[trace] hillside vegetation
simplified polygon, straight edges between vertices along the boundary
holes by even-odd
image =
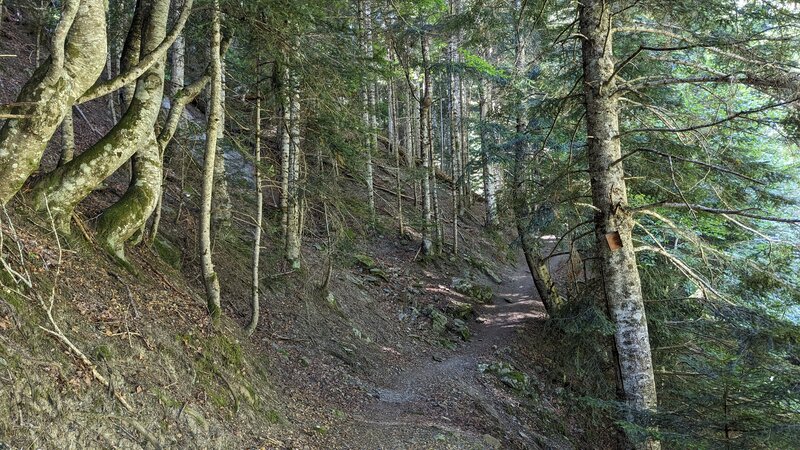
[[[562,1],[392,0],[275,1],[179,0],[0,0],[0,448],[603,448],[794,448],[800,446],[800,273],[798,119],[800,11],[788,2],[604,0]]]

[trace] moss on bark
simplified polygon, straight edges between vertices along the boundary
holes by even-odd
[[[22,90],[16,102],[30,106],[19,112],[30,118],[8,120],[0,130],[0,204],[6,204],[27,179],[38,167],[43,153],[49,141],[76,99],[86,91],[99,76],[105,64],[107,48],[104,0],[82,0],[66,39],[63,65],[49,58],[37,70]]]

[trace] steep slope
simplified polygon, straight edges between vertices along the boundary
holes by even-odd
[[[247,211],[252,211],[246,162],[231,174],[236,215],[232,225],[218,232],[214,250],[223,289],[223,320],[215,324],[208,319],[202,294],[196,248],[197,212],[197,142],[186,138],[168,158],[166,195],[161,233],[153,245],[133,247],[129,252],[134,274],[107,257],[92,239],[93,219],[126,190],[127,172],[123,169],[81,205],[75,219],[76,236],[55,236],[49,218],[29,211],[23,196],[2,215],[0,253],[4,265],[0,271],[0,446],[48,448],[397,448],[588,447],[601,424],[585,424],[558,398],[562,382],[520,354],[554,352],[543,338],[531,346],[530,335],[550,334],[515,246],[507,233],[486,233],[477,218],[484,215],[479,204],[466,211],[460,231],[462,253],[429,260],[420,259],[418,226],[421,221],[410,192],[406,192],[407,231],[402,237],[395,233],[392,159],[377,154],[376,205],[383,220],[366,227],[363,186],[346,174],[325,187],[336,201],[310,205],[301,271],[290,270],[282,259],[276,191],[268,189],[266,211],[268,218],[262,280],[264,318],[253,338],[247,340],[240,330],[249,317],[251,230]],[[110,127],[105,102],[99,100],[82,106],[75,121],[78,153]],[[32,64],[22,56],[2,67],[1,101],[11,101]],[[23,54],[30,42],[21,29],[5,23],[2,53]],[[58,155],[57,136],[45,155],[45,168],[53,167]],[[448,201],[442,201],[442,215],[449,218]],[[441,186],[440,198],[448,197],[447,186]],[[445,241],[453,239],[447,225]]]

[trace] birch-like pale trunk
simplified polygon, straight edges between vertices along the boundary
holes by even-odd
[[[288,230],[289,208],[289,185],[290,163],[290,115],[289,111],[290,105],[289,74],[289,67],[281,67],[278,72],[280,79],[278,83],[279,87],[280,103],[280,119],[276,136],[280,136],[281,172],[281,192],[282,232],[284,240],[284,250],[288,245],[289,234]]]
[[[420,98],[419,128],[420,132],[420,146],[422,165],[424,172],[422,186],[424,221],[422,233],[423,251],[426,256],[435,254],[434,242],[435,226],[433,222],[433,211],[431,173],[433,172],[432,161],[431,124],[431,111],[432,99],[430,87],[429,48],[429,39],[427,35],[423,35],[421,40],[423,69],[423,87]]]
[[[16,193],[28,178],[39,166],[42,155],[48,143],[77,98],[85,92],[95,82],[102,72],[107,53],[105,8],[103,0],[68,0],[63,3],[62,18],[53,33],[51,41],[51,55],[34,73],[22,89],[14,103],[28,105],[17,112],[30,118],[7,119],[0,130],[0,205],[6,204]]]
[[[390,76],[387,82],[387,101],[388,107],[387,115],[388,119],[387,130],[387,135],[391,153],[395,157],[396,173],[395,181],[397,193],[397,205],[398,231],[401,237],[404,233],[402,187],[400,146],[400,142],[398,133],[397,118],[398,105],[395,88],[394,80]],[[390,39],[387,43],[387,60],[391,66],[394,61],[393,46]]]
[[[177,92],[173,97],[167,119],[161,130],[157,139],[162,167],[164,162],[165,155],[168,145],[177,131],[184,111],[187,105],[193,101],[205,88],[211,79],[211,66],[209,65],[204,73],[202,77]],[[155,241],[159,228],[162,215],[163,193],[163,173],[162,176],[162,189],[153,215],[153,219],[147,242],[151,243]],[[222,42],[222,53],[225,54],[230,40]]]
[[[147,0],[137,0],[135,6],[129,30],[125,38],[119,61],[120,72],[124,72],[128,71],[140,61],[144,27],[144,23],[149,12],[149,4]],[[134,79],[127,83],[120,89],[121,105],[121,110],[124,115],[133,98],[136,87],[136,80]]]
[[[420,114],[422,109],[418,105],[412,109],[413,137],[413,153],[412,157],[413,169],[423,163],[423,152],[421,147],[421,143],[423,138],[421,131],[422,118]],[[414,176],[414,195],[415,207],[418,208],[423,204],[423,183],[418,176]],[[410,98],[417,98],[421,103],[424,87],[420,84],[418,91],[413,84],[409,86],[409,94]],[[427,176],[427,169],[424,174]]]
[[[69,162],[49,173],[34,186],[32,194],[35,208],[42,211],[48,206],[60,230],[68,233],[71,215],[76,206],[138,151],[151,154],[148,159],[152,160],[152,154],[158,152],[152,148],[155,142],[153,129],[161,106],[164,80],[164,67],[163,59],[149,69],[136,83],[136,90],[129,107],[120,121],[99,141]],[[165,35],[168,6],[168,0],[157,0],[151,6],[143,35],[142,50],[146,52],[156,47],[163,39]],[[134,220],[139,220],[143,214],[146,221],[156,203],[150,202],[151,206],[124,212],[138,216]],[[151,168],[139,175],[148,180],[153,176]]]
[[[184,34],[182,32],[175,40],[171,48],[170,57],[170,62],[171,80],[168,91],[169,95],[173,98],[184,88],[185,78],[185,50],[186,46]],[[176,0],[173,15],[176,22],[179,11],[182,10],[183,0]]]
[[[58,166],[62,166],[72,160],[74,156],[75,146],[74,123],[71,108],[65,115],[61,125],[61,152],[58,164]]]
[[[483,79],[481,82],[479,105],[479,118],[483,180],[486,216],[486,227],[495,228],[499,226],[499,222],[497,200],[497,185],[495,175],[495,165],[492,161],[489,149],[490,143],[488,132],[488,127],[489,113],[491,102],[491,87],[488,80]]]
[[[224,141],[225,137],[226,117],[225,107],[226,103],[225,55],[221,54],[221,77],[222,83],[220,91],[220,99],[221,103],[218,134],[217,141],[217,154],[215,159],[214,174],[214,188],[212,200],[212,229],[216,231],[229,226],[232,216],[232,207],[226,175]]]
[[[213,0],[211,48],[210,52],[211,70],[211,91],[206,136],[206,144],[203,173],[200,220],[200,241],[201,265],[206,293],[208,309],[212,318],[217,318],[221,315],[220,288],[218,277],[213,264],[211,243],[212,233],[211,227],[212,199],[214,184],[214,170],[217,151],[217,141],[221,127],[222,97],[221,30],[219,0]]]
[[[362,102],[364,109],[363,115],[364,127],[368,130],[365,141],[366,153],[366,176],[368,203],[371,220],[374,221],[375,215],[374,174],[373,154],[377,149],[377,125],[375,115],[375,87],[374,82],[369,72],[362,92]],[[369,64],[371,65],[374,55],[372,40],[370,0],[362,0],[361,5],[361,19],[362,49]]]
[[[287,231],[286,250],[287,258],[293,269],[299,269],[301,265],[300,259],[304,217],[302,212],[303,202],[301,194],[300,179],[301,174],[300,164],[303,157],[300,145],[300,96],[298,80],[293,72],[289,72],[290,101],[289,106],[289,167],[288,198]]]
[[[615,327],[615,338],[619,369],[625,401],[629,408],[629,419],[633,420],[641,413],[654,411],[658,405],[645,310],[632,237],[633,218],[628,207],[627,192],[623,169],[619,136],[619,105],[615,90],[612,21],[612,8],[607,0],[584,0],[580,9],[580,32],[582,36],[582,52],[588,145],[588,158],[593,204],[595,208],[595,230],[597,242],[597,254],[600,259],[608,309]],[[659,442],[631,437],[636,447],[652,449],[661,447]]]
[[[470,158],[467,122],[468,120],[468,110],[469,100],[466,94],[468,92],[465,88],[464,79],[459,76],[459,105],[460,109],[459,114],[459,133],[461,142],[460,147],[461,160],[460,185],[461,193],[460,214],[464,214],[466,207],[472,204],[472,189],[470,183],[470,173],[469,162]]]
[[[114,95],[109,95],[107,99],[107,104],[112,123],[116,123],[118,121],[118,117],[116,103]],[[113,78],[112,63],[112,56],[111,43],[109,43],[109,51],[107,55],[105,68],[106,72],[106,79],[109,80]]]
[[[460,100],[460,77],[455,73],[454,68],[457,61],[457,48],[456,37],[452,36],[448,43],[449,62],[450,66],[449,76],[449,98],[450,102],[449,115],[449,120],[451,159],[451,173],[452,183],[451,187],[452,211],[452,230],[453,238],[452,243],[453,253],[458,255],[459,229],[459,196],[461,188],[461,148],[462,140],[460,134],[460,115],[461,111]],[[458,0],[450,0],[451,15],[459,12],[460,5]]]
[[[263,194],[261,170],[261,98],[259,93],[256,99],[255,135],[254,160],[254,176],[256,203],[256,221],[254,230],[252,276],[251,291],[251,318],[245,330],[248,336],[252,335],[256,329],[258,324],[260,313],[260,272],[259,270],[263,216]]]
[[[432,201],[434,243],[433,248],[436,255],[440,254],[443,241],[443,230],[441,212],[438,193],[438,181],[436,175],[436,155],[433,136],[434,129],[432,119],[428,123],[428,140],[430,148],[428,153],[429,159],[428,172],[428,176],[430,180],[430,193]],[[440,139],[441,144],[440,149],[443,148],[444,140]],[[431,98],[434,96],[431,93]],[[429,111],[429,117],[431,116]]]
[[[407,168],[412,169],[415,167],[415,153],[416,149],[415,136],[413,129],[414,116],[414,110],[411,89],[409,85],[409,89],[400,89],[403,93],[403,147],[405,155],[405,163]]]

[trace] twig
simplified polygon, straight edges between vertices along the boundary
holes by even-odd
[[[56,241],[58,252],[58,260],[53,285],[50,292],[49,300],[49,304],[45,304],[44,300],[37,292],[36,296],[46,313],[47,317],[52,329],[39,326],[39,328],[57,339],[76,357],[90,370],[94,378],[113,393],[114,396],[128,411],[133,412],[134,408],[128,403],[124,396],[114,389],[112,389],[110,382],[97,370],[97,366],[62,332],[53,315],[53,309],[55,297],[55,293],[61,271],[63,253],[62,248],[53,217],[48,204],[47,199],[45,199],[45,204],[49,219],[51,224],[51,228]]]
[[[701,205],[691,204],[663,202],[659,202],[649,206],[653,207],[676,208],[689,208],[700,211],[715,214],[737,215],[754,219],[776,222],[795,224],[800,223],[800,218],[787,218],[768,216],[754,214],[747,212],[757,209],[755,208],[750,208],[738,210],[730,210],[713,208]],[[634,211],[648,208],[636,208]]]
[[[103,134],[97,130],[94,126],[91,121],[89,121],[84,113],[81,108],[77,105],[73,105],[76,110],[77,110],[79,114],[87,124],[93,132],[99,136],[99,137],[103,137]]]

